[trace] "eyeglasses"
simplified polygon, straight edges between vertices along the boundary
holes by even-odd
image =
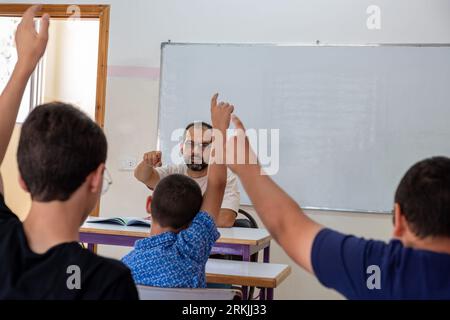
[[[110,174],[107,168],[105,168],[103,175],[103,182],[102,191],[101,195],[104,195],[109,189],[113,182]]]
[[[195,149],[195,147],[202,148],[200,149],[204,150],[210,147],[211,146],[211,142],[207,142],[197,143],[193,141],[185,141],[184,143],[184,147],[186,148]]]

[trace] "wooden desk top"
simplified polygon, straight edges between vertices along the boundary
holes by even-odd
[[[214,259],[209,259],[206,265],[206,277],[208,283],[212,283],[229,284],[270,288],[276,288],[284,281],[291,272],[291,266],[280,264],[237,261]]]
[[[240,228],[234,227],[232,228],[217,228],[221,235],[217,242],[218,243],[236,244],[258,246],[269,242],[273,239],[266,229]],[[116,236],[122,236],[135,237],[138,239],[144,238],[149,236],[150,229],[148,227],[138,226],[123,226],[114,224],[98,223],[93,223],[85,222],[80,229],[80,233],[89,233]]]

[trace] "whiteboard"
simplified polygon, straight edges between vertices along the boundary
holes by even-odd
[[[171,154],[176,155],[174,147],[178,142],[172,135],[175,130],[195,120],[209,121],[209,102],[212,94],[219,91],[222,99],[232,102],[247,128],[263,129],[279,129],[279,172],[271,177],[303,207],[366,212],[388,212],[392,210],[394,193],[401,178],[408,168],[417,161],[435,155],[450,155],[450,45],[396,45],[350,46],[297,45],[293,46],[227,44],[187,44],[167,43],[162,45],[158,143],[165,163],[171,162]],[[248,197],[241,187],[241,203],[250,204]]]

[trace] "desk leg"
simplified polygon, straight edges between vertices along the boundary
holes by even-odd
[[[245,245],[241,247],[242,251],[242,257],[243,261],[245,261],[249,262],[250,260],[250,247],[246,245]],[[247,286],[243,286],[242,288],[243,300],[249,300],[253,297],[249,297],[248,294],[248,288]]]
[[[265,248],[264,249],[264,253],[263,262],[265,263],[269,263],[270,261],[270,244]]]
[[[260,291],[259,300],[266,300],[266,288],[260,288]]]
[[[250,259],[250,247],[246,245],[244,245],[241,247],[242,253],[242,257],[243,261],[248,261],[249,263]]]
[[[270,261],[270,244],[265,248],[264,249],[264,263],[269,263]],[[273,300],[273,296],[274,290],[273,288],[267,288],[266,291],[266,297],[264,297],[268,300]],[[260,299],[263,300],[263,298]]]
[[[248,300],[248,287],[244,286],[242,286],[242,300]]]
[[[268,288],[267,291],[267,300],[273,300],[273,296],[274,290],[273,288]]]

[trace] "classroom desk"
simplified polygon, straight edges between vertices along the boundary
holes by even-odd
[[[273,290],[279,286],[291,273],[291,267],[287,265],[279,264],[238,261],[215,259],[209,258],[205,267],[207,283],[227,284],[245,286],[253,286],[260,289],[259,296],[259,300],[273,300]],[[235,297],[235,290],[203,288],[162,288],[138,285],[138,291],[141,299],[150,300],[229,300]]]
[[[270,260],[270,242],[272,238],[266,229],[240,228],[234,227],[232,228],[217,228],[221,235],[213,247],[211,254],[222,254],[242,256],[243,261],[250,261],[250,256],[262,250],[263,250],[263,261],[267,264]],[[85,222],[80,229],[80,241],[88,244],[88,249],[92,250],[95,244],[126,246],[134,246],[135,241],[149,236],[150,227],[127,226],[123,226],[111,224],[105,224]]]
[[[217,228],[221,235],[212,248],[211,254],[218,254],[237,255],[242,257],[243,261],[250,261],[250,257],[263,249],[263,263],[270,263],[270,242],[272,238],[266,229],[244,228],[232,227],[234,228]],[[88,243],[88,249],[92,251],[95,244],[126,246],[134,246],[135,241],[149,236],[150,228],[142,226],[122,226],[113,224],[85,222],[80,229],[80,242]],[[244,300],[247,296],[248,288],[243,286],[243,294]],[[268,297],[273,295],[273,289],[269,288],[267,292]]]
[[[225,260],[217,259],[208,259],[205,270],[207,283],[211,283],[226,284],[258,287],[261,291],[259,296],[260,300],[273,300],[273,290],[283,281],[284,281],[291,272],[291,266],[280,264]]]

